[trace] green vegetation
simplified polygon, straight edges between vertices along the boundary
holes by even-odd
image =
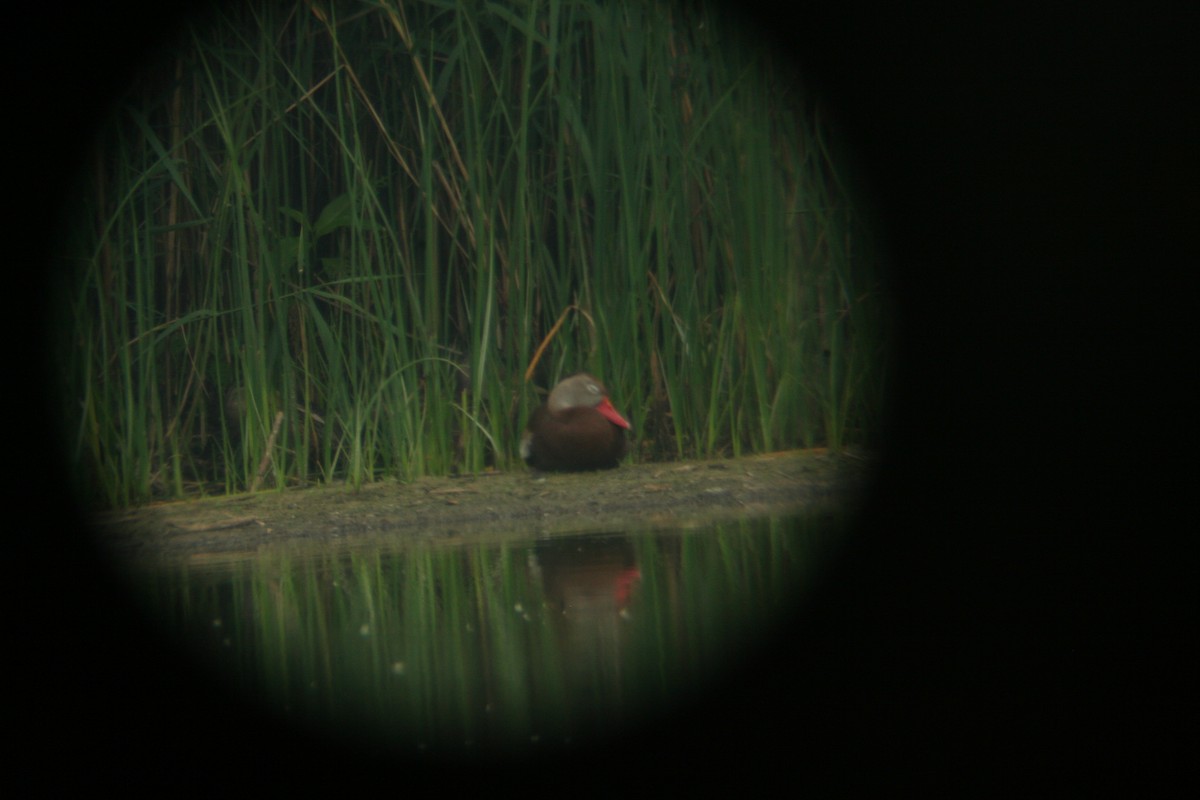
[[[339,478],[352,482],[514,466],[521,427],[544,387],[581,368],[600,376],[639,434],[634,459],[669,459],[865,441],[876,432],[884,379],[882,299],[872,242],[837,170],[821,108],[776,53],[744,44],[732,26],[699,7],[588,0],[467,3],[382,1],[355,3],[245,4],[196,26],[115,105],[81,186],[63,245],[74,263],[54,330],[70,452],[86,498],[94,507]]]

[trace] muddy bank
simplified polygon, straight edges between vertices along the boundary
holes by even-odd
[[[411,482],[383,481],[356,489],[343,485],[168,503],[100,515],[97,519],[98,534],[118,555],[140,562],[201,564],[243,558],[271,548],[342,547],[443,543],[452,544],[485,537],[498,539],[580,532],[698,526],[735,517],[788,514],[853,502],[868,473],[868,460],[860,454],[830,454],[823,450],[806,450],[721,460],[640,464],[597,473],[533,475],[520,471],[451,478],[423,478]]]

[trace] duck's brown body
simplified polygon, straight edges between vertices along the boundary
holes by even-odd
[[[590,375],[579,373],[565,379],[554,387],[547,402],[535,410],[531,416],[521,441],[521,456],[534,469],[552,471],[576,471],[615,468],[627,450],[626,430],[632,426],[613,407],[602,384]]]

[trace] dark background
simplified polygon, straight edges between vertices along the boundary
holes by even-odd
[[[181,18],[173,3],[49,5],[8,25],[10,204],[17,262],[10,265],[10,453],[18,502],[8,536],[19,546],[10,562],[10,661],[24,668],[8,681],[14,704],[18,785],[56,790],[77,782],[95,788],[146,786],[175,791],[342,790],[367,782],[402,791],[429,777],[446,789],[604,793],[699,786],[715,790],[918,785],[943,788],[1134,786],[1152,790],[1183,780],[1195,785],[1197,575],[1189,542],[1194,523],[1195,308],[1197,153],[1194,4],[1146,3],[1127,11],[1068,3],[737,4],[766,46],[779,45],[829,101],[882,223],[897,302],[897,382],[880,472],[857,537],[781,642],[680,719],[571,758],[453,768],[332,750],[254,715],[188,669],[187,659],[151,635],[93,551],[63,489],[53,420],[45,417],[39,330],[26,311],[43,297],[58,211],[101,115]]]

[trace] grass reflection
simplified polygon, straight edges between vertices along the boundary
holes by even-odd
[[[831,520],[747,520],[700,530],[561,537],[523,543],[330,554],[302,559],[273,556],[216,570],[186,572],[157,581],[160,604],[172,626],[197,633],[200,650],[217,656],[221,669],[266,706],[337,738],[358,738],[386,748],[463,752],[506,752],[594,740],[668,712],[737,661],[744,649],[766,641],[795,603],[808,573],[838,528]]]

